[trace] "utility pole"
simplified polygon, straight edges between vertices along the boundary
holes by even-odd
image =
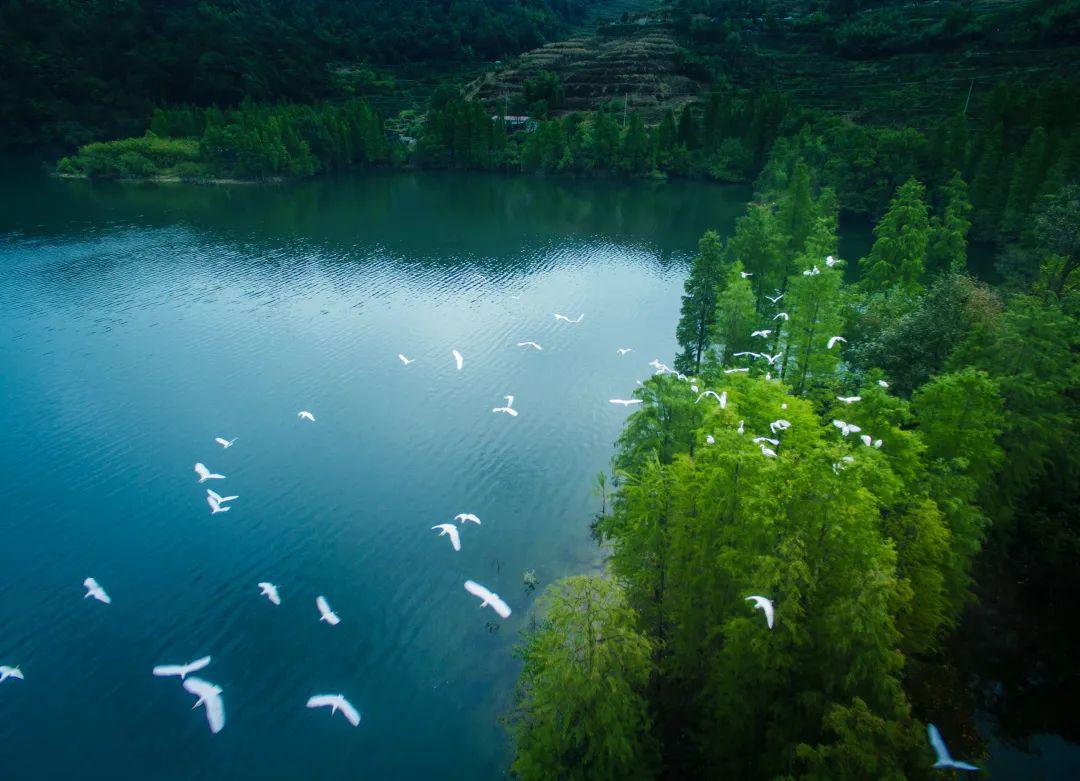
[[[627,121],[628,101],[628,93],[624,95],[624,114],[622,126],[622,129],[625,130]]]
[[[969,106],[973,88],[975,78],[972,78],[969,85],[969,89],[965,103],[963,114],[965,117]]]

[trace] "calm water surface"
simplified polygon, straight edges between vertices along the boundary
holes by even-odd
[[[705,228],[729,233],[749,191],[688,183],[619,185],[471,176],[397,174],[320,180],[275,187],[93,185],[19,174],[0,178],[0,371],[5,411],[3,544],[0,548],[0,664],[21,664],[27,681],[5,683],[0,696],[0,765],[4,778],[159,779],[499,778],[505,774],[510,749],[499,717],[509,709],[517,666],[511,651],[533,608],[521,574],[534,569],[542,584],[599,566],[599,552],[588,536],[591,476],[606,467],[626,413],[606,399],[630,396],[652,357],[670,358],[685,263]],[[177,679],[152,678],[152,665],[184,662],[207,654],[214,660],[200,675],[223,687],[228,724],[214,736]],[[343,692],[363,713],[360,727],[303,706],[310,694]],[[515,613],[502,623],[461,588],[471,577],[506,597]],[[460,553],[429,529],[461,512],[477,513],[484,525],[463,529]],[[204,499],[206,487],[240,496],[229,513],[211,517]],[[81,598],[84,577],[95,576],[114,598],[109,606]],[[323,593],[343,620],[336,628],[318,622],[314,600]],[[279,584],[283,604],[276,609],[257,593],[261,579]],[[200,486],[191,468],[199,460],[228,478]],[[505,394],[514,394],[519,418],[491,414]],[[586,316],[578,326],[554,321],[553,312]],[[227,452],[213,442],[215,435],[240,438]],[[543,352],[515,347],[524,339],[540,342]],[[314,412],[316,424],[297,421],[300,408]],[[464,371],[456,371],[451,353],[464,354]]]

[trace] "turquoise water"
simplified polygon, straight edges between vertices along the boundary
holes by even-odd
[[[499,177],[401,174],[319,180],[276,187],[137,186],[57,181],[24,172],[0,178],[0,372],[5,410],[3,543],[0,547],[0,664],[20,664],[26,679],[0,685],[0,765],[6,778],[154,779],[497,778],[505,774],[510,748],[499,718],[510,708],[517,663],[511,652],[534,604],[521,575],[534,569],[541,584],[599,566],[600,554],[588,535],[591,477],[606,467],[626,413],[606,400],[630,395],[653,357],[670,358],[685,263],[705,228],[729,232],[749,192],[695,184],[560,183]],[[154,664],[187,662],[208,653],[214,661],[198,675],[222,687],[228,723],[216,736],[177,680],[152,677]],[[341,692],[362,712],[360,727],[304,705],[312,694]],[[462,589],[468,577],[499,591],[515,612],[503,622]],[[484,523],[463,529],[460,553],[429,528],[462,512],[475,512]],[[230,512],[210,517],[205,487],[240,496]],[[111,606],[83,599],[82,580],[91,575],[112,595]],[[335,628],[319,623],[314,599],[323,593],[342,620]],[[197,460],[228,477],[200,486],[191,468]],[[265,579],[280,586],[281,607],[269,605],[255,585]],[[511,393],[518,418],[491,413]],[[555,322],[554,313],[586,316],[579,325]],[[214,443],[215,436],[239,437],[228,451]],[[452,348],[464,354],[464,370],[455,370]],[[315,424],[297,420],[301,408],[314,412]],[[515,347],[535,339],[543,352]]]

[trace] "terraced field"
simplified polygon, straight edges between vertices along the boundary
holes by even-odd
[[[558,113],[593,110],[613,100],[626,101],[631,109],[640,111],[647,122],[658,121],[664,110],[678,107],[698,97],[705,90],[705,85],[676,73],[674,54],[679,47],[671,32],[660,25],[643,23],[627,34],[610,37],[594,34],[585,34],[544,46],[523,55],[515,62],[483,75],[465,89],[469,98],[480,98],[496,104],[505,100],[510,102],[522,92],[524,82],[544,70],[559,74],[565,90],[565,100]]]

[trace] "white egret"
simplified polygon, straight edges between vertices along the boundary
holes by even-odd
[[[481,521],[475,514],[469,513],[462,513],[455,516],[455,520],[456,520],[462,523],[469,522],[475,523],[477,525],[481,525]]]
[[[740,420],[739,427],[738,425],[737,433],[741,435],[742,434],[744,433],[744,425],[745,421],[744,420]]]
[[[110,604],[112,600],[105,590],[99,585],[95,578],[91,577],[87,577],[83,582],[84,587],[88,590],[83,599],[92,597],[97,600],[106,604]]]
[[[790,319],[788,313],[784,312],[778,312],[772,319],[784,319],[782,320],[787,321]]]
[[[281,600],[279,594],[278,588],[276,585],[269,582],[260,582],[257,584],[260,589],[260,594],[266,596],[271,603],[275,605],[281,605]]]
[[[398,357],[402,364],[406,366],[415,361],[415,359],[410,359],[399,352]]]
[[[0,665],[0,683],[9,678],[24,680],[24,676],[19,667],[19,666],[12,667],[4,665]]]
[[[843,263],[843,261],[835,258],[831,255],[830,255],[825,259],[825,263],[827,267],[831,268],[839,264]]]
[[[617,348],[616,352],[621,356],[622,356],[632,351],[632,348]]]
[[[576,319],[572,319],[566,316],[561,314],[555,313],[554,316],[555,320],[560,320],[564,321],[568,323],[576,324],[581,322],[584,316],[584,314],[579,315]]]
[[[764,338],[768,338],[772,331],[770,330],[756,330],[751,333],[751,337],[760,336]]]
[[[770,423],[770,429],[774,434],[778,431],[788,430],[791,426],[791,423],[784,419],[779,419]]]
[[[207,493],[208,497],[213,498],[217,503],[222,504],[239,498],[239,495],[222,496],[210,489],[207,489]]]
[[[753,443],[768,442],[775,446],[779,446],[779,440],[763,436],[753,438]]]
[[[214,515],[219,513],[228,512],[231,508],[227,506],[221,506],[220,501],[211,495],[207,495],[207,502],[211,510],[211,514]]]
[[[819,268],[815,265],[812,269],[802,271],[804,276],[811,276],[818,275],[821,273]]]
[[[721,402],[721,396],[714,391],[710,390],[706,390],[700,394],[697,398],[695,402],[696,403],[700,402],[704,397],[709,396],[716,398],[717,402]],[[726,404],[726,397],[722,403]]]
[[[644,403],[639,399],[609,399],[609,403],[616,404],[620,404],[626,407],[630,407],[628,406]]]
[[[889,387],[889,383],[887,381],[883,380],[878,380],[877,383],[880,387],[884,388],[888,388]]]
[[[763,353],[761,357],[765,358],[769,366],[774,365],[777,360],[782,356],[782,352],[771,356]]]
[[[861,396],[855,395],[857,396],[837,396],[838,400],[847,404],[851,404],[855,402],[861,401]]]
[[[760,445],[760,449],[762,454],[768,457],[776,458],[777,456],[776,452],[773,450],[764,446],[765,445]]]
[[[153,667],[152,674],[159,677],[179,676],[183,681],[188,674],[202,669],[209,665],[212,657],[208,655],[185,664],[177,665],[161,665]]]
[[[331,713],[332,715],[340,710],[345,718],[355,727],[359,725],[361,719],[360,714],[356,708],[341,694],[335,695],[317,695],[310,697],[307,703],[307,708],[332,707]]]
[[[879,448],[882,446],[882,439],[874,440],[867,434],[862,434],[860,438],[865,446]]]
[[[210,472],[210,471],[205,465],[199,462],[194,465],[194,472],[199,475],[199,483],[201,483],[208,479],[225,479],[225,475]]]
[[[234,438],[230,440],[226,439],[222,437],[216,437],[215,442],[221,445],[225,449],[230,448],[235,442],[239,438]]]
[[[935,753],[937,762],[932,766],[935,768],[951,768],[956,770],[977,771],[979,768],[968,763],[958,761],[953,759],[940,734],[937,728],[934,724],[930,723],[927,727],[928,735],[931,745]]]
[[[513,417],[517,417],[518,412],[512,408],[514,397],[513,395],[507,395],[503,398],[507,401],[506,406],[493,408],[492,413],[505,413]]]
[[[827,345],[827,349],[832,349],[838,342],[847,343],[847,340],[841,336],[833,336],[828,340]]]
[[[698,393],[700,390],[697,384],[691,384],[689,388],[693,391],[691,392]]]
[[[715,438],[710,434],[706,436],[706,444],[711,445],[715,444]]]
[[[850,424],[841,420],[833,419],[832,424],[839,429],[844,437],[846,437],[851,433],[857,433],[861,431],[860,427],[854,424]]]
[[[775,304],[785,295],[781,293],[774,297],[769,296],[765,296],[771,303]]]
[[[448,536],[452,546],[455,551],[461,551],[460,535],[457,527],[452,524],[444,523],[432,527],[432,530],[440,530],[439,536]]]
[[[325,597],[321,595],[316,598],[316,604],[320,614],[320,622],[324,621],[332,626],[336,625],[340,623],[340,619],[336,613],[331,609]]]
[[[502,618],[508,618],[511,614],[511,608],[496,594],[479,584],[471,580],[467,580],[464,584],[465,589],[470,593],[482,599],[481,608],[489,606]]]
[[[762,353],[747,351],[737,352],[732,355],[735,357],[750,356],[756,358],[761,357]]]
[[[754,608],[762,610],[765,615],[768,627],[771,631],[774,621],[774,609],[772,601],[762,596],[753,595],[746,598],[746,601],[750,601],[754,602]]]
[[[740,271],[741,278],[746,279],[747,279],[753,275],[751,272]]]
[[[740,368],[735,368],[725,369],[724,372],[725,374],[740,373],[740,372],[745,373],[749,373],[749,368],[745,367]]]
[[[205,708],[207,719],[211,732],[216,734],[222,729],[225,723],[225,715],[221,688],[200,678],[194,677],[183,681],[183,688],[198,697],[193,709],[202,704]]]
[[[453,348],[452,353],[455,360],[457,370],[462,370],[463,366],[463,358],[461,353],[457,350]]]
[[[543,347],[534,341],[525,341],[517,343],[517,347],[529,347],[542,352]]]
[[[301,410],[297,415],[298,418],[310,421],[311,422],[315,422],[315,418],[311,412],[305,410]]]

